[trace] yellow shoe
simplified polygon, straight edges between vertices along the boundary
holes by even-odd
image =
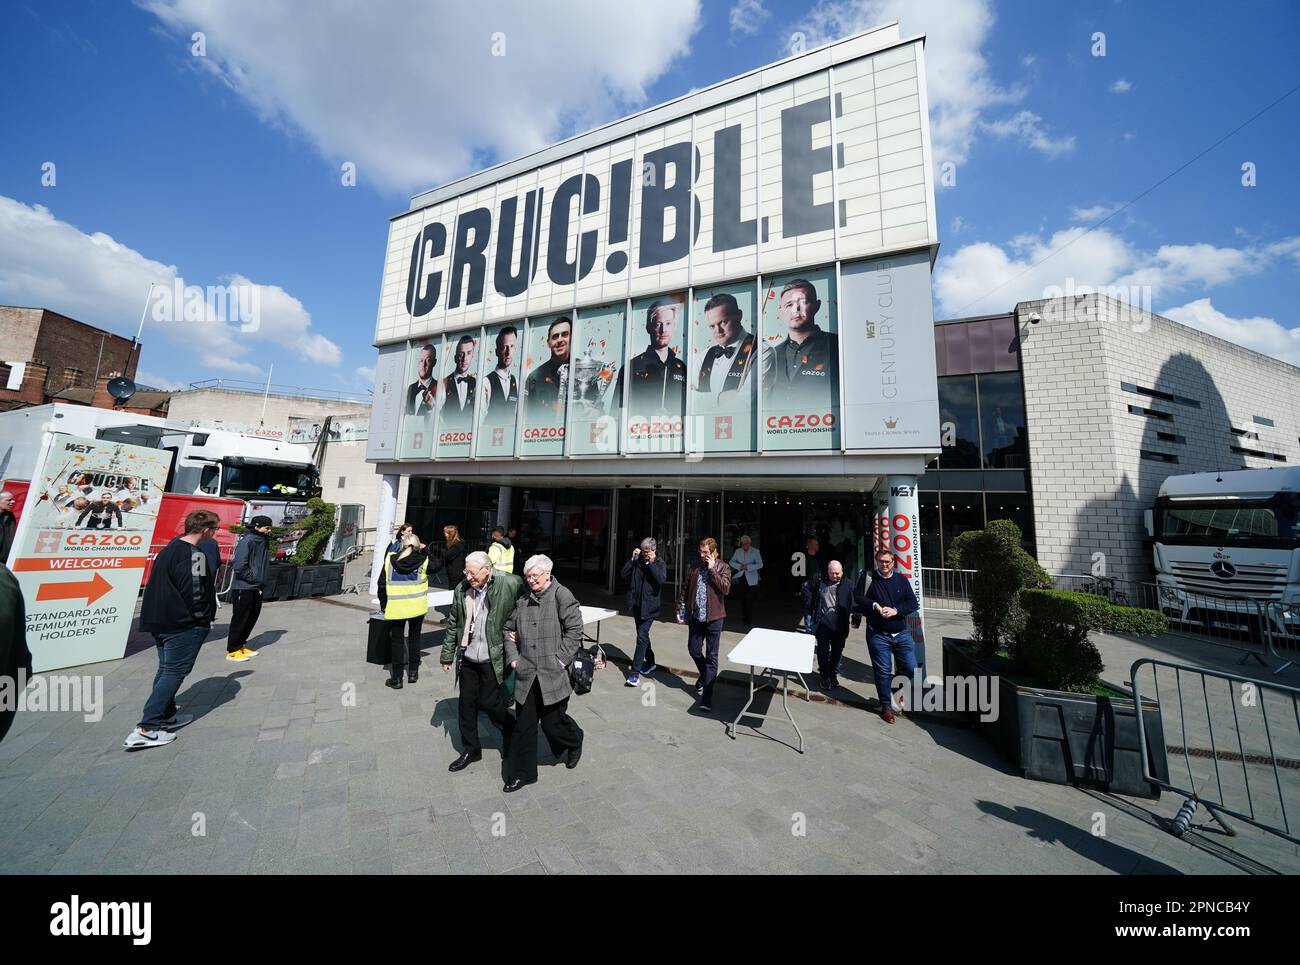
[[[253,650],[245,646],[239,652],[243,655],[247,657],[253,657],[258,655],[258,651]]]

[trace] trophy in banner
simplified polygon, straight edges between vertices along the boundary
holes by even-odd
[[[617,366],[611,362],[604,362],[591,354],[592,345],[588,345],[587,351],[573,362],[574,394],[574,401],[577,406],[575,418],[581,421],[591,421],[602,415],[606,409],[606,397],[615,377]]]

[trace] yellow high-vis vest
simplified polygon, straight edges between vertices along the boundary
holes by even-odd
[[[513,573],[513,564],[515,552],[513,545],[508,548],[499,543],[494,541],[488,549],[488,555],[494,569],[507,573]]]
[[[384,614],[386,620],[403,620],[426,615],[428,611],[427,557],[422,563],[418,571],[407,574],[397,572],[393,564],[396,553],[388,552],[385,558],[386,603]]]

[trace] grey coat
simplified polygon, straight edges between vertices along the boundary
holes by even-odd
[[[520,597],[505,629],[517,633],[517,640],[512,642],[508,635],[505,642],[507,664],[517,660],[515,691],[515,701],[521,705],[526,701],[535,680],[540,684],[542,705],[551,705],[568,697],[572,691],[567,668],[582,645],[583,621],[579,604],[571,591],[553,579],[547,589],[538,594],[529,591]]]

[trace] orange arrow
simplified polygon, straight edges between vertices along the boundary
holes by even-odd
[[[73,599],[85,597],[87,605],[94,603],[112,589],[112,585],[96,572],[91,580],[82,582],[45,583],[38,586],[37,601]]]

